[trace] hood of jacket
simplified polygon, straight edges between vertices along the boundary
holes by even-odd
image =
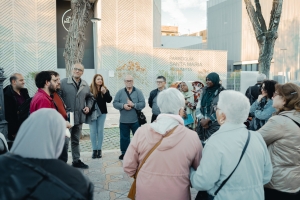
[[[183,126],[183,119],[178,115],[165,114],[161,114],[156,118],[158,119],[146,128],[149,130],[145,131],[145,133],[146,141],[153,146],[163,137],[170,131],[175,127],[177,127],[176,128],[173,133],[169,136],[164,138],[161,143],[156,149],[162,151],[167,150],[172,148],[175,146],[182,140],[186,133],[187,128]]]

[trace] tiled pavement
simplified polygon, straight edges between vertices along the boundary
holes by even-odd
[[[113,200],[128,199],[127,196],[129,190],[133,179],[128,176],[128,175],[124,173],[122,166],[122,162],[118,158],[119,154],[119,150],[112,150],[108,151],[104,151],[102,159],[91,159],[91,152],[81,152],[81,160],[89,165],[89,169],[84,169],[86,170],[78,169],[84,173],[94,184],[94,200]],[[192,199],[195,199],[197,192],[193,188],[191,191]],[[72,160],[69,152],[69,159],[68,163],[71,164]]]

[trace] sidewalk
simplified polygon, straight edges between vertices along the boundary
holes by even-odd
[[[85,163],[89,165],[89,169],[79,169],[82,173],[86,175],[94,184],[94,200],[111,200],[128,199],[127,195],[133,181],[134,180],[124,173],[122,166],[122,161],[118,160],[119,154],[119,150],[112,150],[108,151],[104,151],[102,159],[91,159],[91,152],[81,152],[81,160]],[[191,188],[191,193],[192,199],[195,199],[197,191]],[[72,163],[71,153],[69,153],[68,165]]]

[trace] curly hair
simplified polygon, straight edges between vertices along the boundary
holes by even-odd
[[[291,83],[287,83],[282,85],[280,84],[276,84],[275,88],[278,95],[282,96],[285,101],[283,108],[282,108],[277,112],[279,113],[283,111],[286,111],[295,110],[299,112],[300,112],[300,87],[295,84]]]
[[[277,83],[276,81],[272,80],[266,80],[264,81],[263,82],[261,86],[261,89],[263,89],[266,93],[267,91],[267,95],[270,100],[272,98],[275,91],[275,86]],[[264,85],[264,89],[262,86],[262,85]]]

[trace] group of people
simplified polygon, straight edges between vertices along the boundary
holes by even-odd
[[[120,144],[121,154],[119,159],[123,161],[124,172],[135,179],[136,190],[130,191],[134,199],[190,199],[190,186],[199,191],[195,199],[292,199],[300,199],[300,87],[293,83],[279,84],[260,74],[256,85],[248,88],[245,95],[237,91],[225,90],[217,73],[209,73],[206,78],[206,86],[201,89],[201,94],[195,96],[194,83],[182,81],[173,88],[166,88],[166,77],[158,76],[156,80],[157,88],[150,92],[148,103],[152,110],[151,123],[142,125],[140,119],[142,111],[146,105],[142,91],[134,86],[134,79],[130,74],[124,77],[125,88],[119,89],[113,100],[113,105],[120,113]],[[83,122],[90,125],[90,134],[93,151],[92,158],[101,158],[104,127],[107,111],[107,104],[113,99],[100,74],[95,75],[90,86],[81,77],[84,71],[83,64],[74,64],[71,76],[60,81],[59,73],[52,71],[43,71],[37,74],[35,80],[38,91],[31,99],[24,87],[24,77],[20,74],[13,74],[10,79],[11,84],[4,89],[5,109],[9,133],[9,146],[1,141],[5,140],[0,134],[0,152],[6,153],[0,157],[0,163],[7,163],[0,166],[0,172],[14,171],[10,173],[4,173],[0,180],[0,199],[21,199],[21,195],[31,198],[39,198],[42,194],[52,198],[77,199],[93,199],[93,184],[79,172],[64,163],[68,158],[68,144],[71,139],[72,167],[89,168],[80,160],[79,141]],[[46,188],[50,184],[60,193],[54,193]],[[7,183],[12,190],[4,190]],[[27,109],[30,113],[29,117],[23,111]],[[134,136],[130,142],[130,130]],[[190,116],[193,122],[186,123]]]

